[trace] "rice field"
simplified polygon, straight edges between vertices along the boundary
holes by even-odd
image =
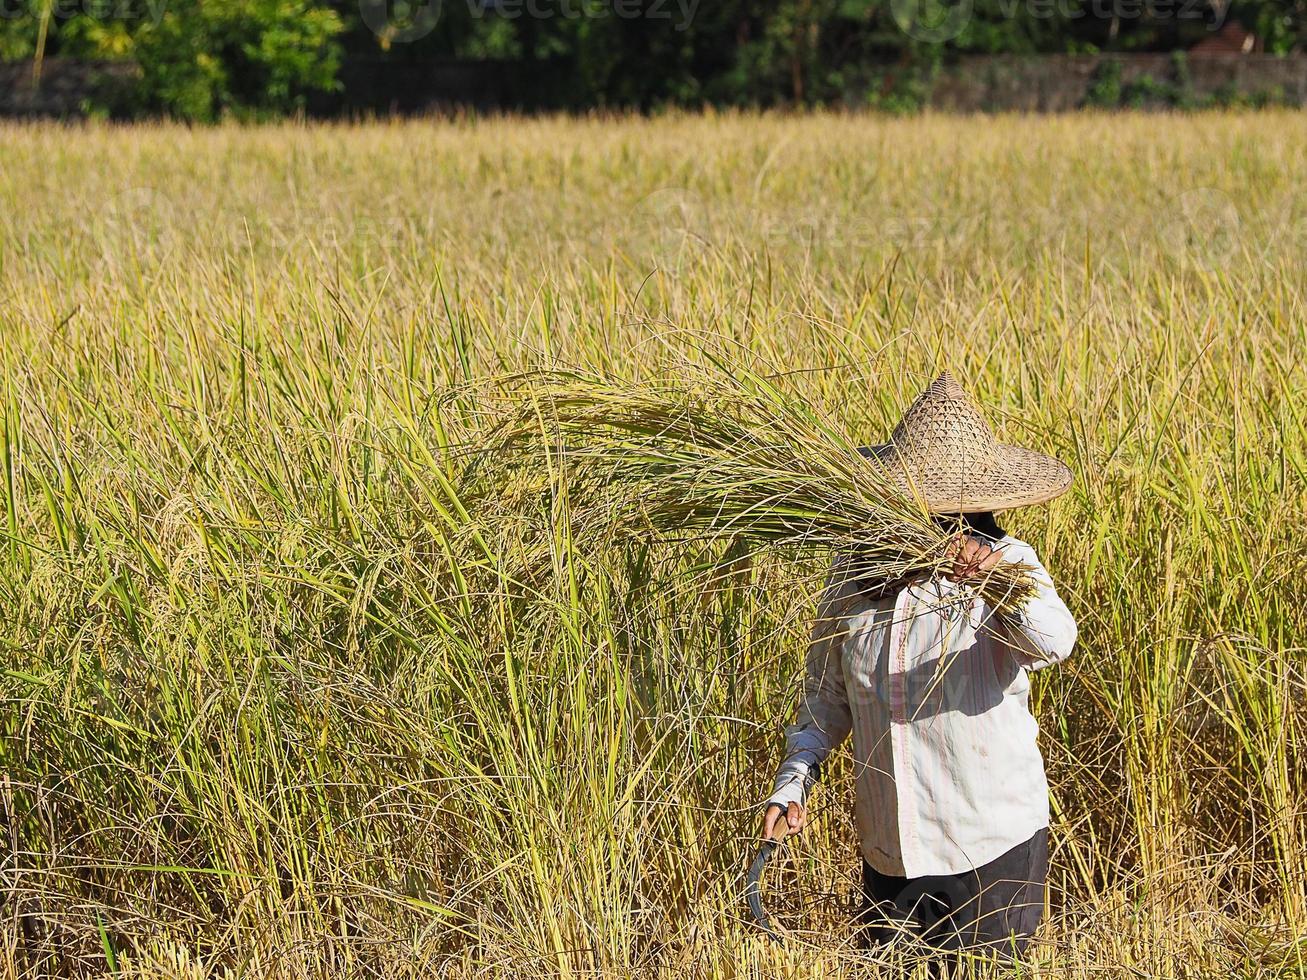
[[[556,520],[538,589],[527,598],[507,586],[524,548],[460,482],[468,451],[486,443],[494,379],[530,370],[584,368],[633,382],[756,373],[866,442],[879,441],[920,386],[945,367],[964,381],[1005,436],[1067,460],[1077,480],[1068,495],[1005,521],[1039,550],[1081,626],[1072,660],[1033,679],[1054,812],[1050,911],[1027,975],[1081,978],[1307,976],[1307,123],[1301,113],[897,119],[855,115],[501,119],[220,128],[3,125],[0,141],[0,977],[766,977],[903,976],[902,964],[861,957],[849,943],[858,872],[847,753],[812,798],[813,827],[785,844],[766,894],[788,945],[769,947],[748,924],[742,882],[793,704],[825,555],[777,555],[742,564],[728,554],[591,549]]]

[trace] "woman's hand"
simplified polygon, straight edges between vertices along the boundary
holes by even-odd
[[[762,836],[764,840],[774,840],[778,842],[791,833],[797,833],[805,827],[807,820],[806,807],[794,801],[786,808],[776,803],[769,804],[764,813],[762,824]]]
[[[1000,551],[969,535],[959,534],[950,544],[945,552],[945,557],[953,559],[952,569],[946,572],[947,577],[957,582],[965,582],[973,579],[982,578],[995,568],[1001,560]]]

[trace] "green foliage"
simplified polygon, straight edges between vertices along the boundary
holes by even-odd
[[[308,92],[334,89],[342,50],[337,38],[343,27],[339,14],[313,0],[195,0],[166,4],[161,0],[131,0],[107,6],[100,0],[86,0],[68,15],[36,0],[25,0],[12,17],[0,20],[0,57],[15,59],[58,55],[85,59],[134,60],[141,68],[138,84],[129,92],[91,107],[105,112],[162,114],[189,120],[209,121],[228,113],[243,117],[279,114],[303,108]]]
[[[1205,103],[1217,107],[1229,109],[1259,109],[1285,105],[1289,102],[1282,88],[1278,87],[1259,89],[1249,92],[1243,91],[1232,81],[1219,88]]]
[[[868,106],[877,110],[897,115],[911,114],[922,110],[929,102],[940,66],[937,61],[923,63],[919,62],[910,64],[896,72],[885,73],[880,84],[872,88],[867,99]]]
[[[1194,91],[1192,75],[1187,56],[1184,52],[1176,51],[1171,57],[1171,78],[1159,79],[1147,73],[1129,80],[1124,80],[1122,62],[1112,59],[1103,60],[1096,70],[1085,99],[1085,106],[1102,109],[1160,107],[1176,109],[1201,109],[1215,106],[1252,105],[1251,97],[1240,94],[1232,83],[1213,96],[1198,96]],[[1279,104],[1269,97],[1262,97],[1261,105]]]
[[[335,12],[315,6],[308,0],[203,0],[190,9],[172,9],[137,35],[134,52],[143,69],[141,96],[147,107],[190,119],[210,120],[227,111],[239,114],[281,112],[302,107],[308,90],[333,88],[341,52],[333,40],[342,27]]]
[[[1095,108],[1114,108],[1120,106],[1122,99],[1122,64],[1119,60],[1108,59],[1101,62],[1096,68],[1087,92],[1085,101],[1087,106]]]

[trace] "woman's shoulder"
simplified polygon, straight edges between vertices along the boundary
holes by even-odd
[[[1034,546],[1023,540],[1011,535],[1008,535],[996,543],[995,548],[999,550],[1003,560],[1017,562],[1042,567],[1042,562]]]

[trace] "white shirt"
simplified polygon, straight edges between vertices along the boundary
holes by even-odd
[[[856,772],[856,819],[864,859],[882,874],[907,877],[960,873],[987,863],[1048,825],[1048,787],[1036,738],[1039,726],[1028,709],[1029,671],[1061,661],[1070,654],[1076,638],[1076,624],[1030,544],[1008,536],[998,542],[1003,560],[1023,562],[1032,568],[1038,592],[1009,626],[967,587],[941,579],[923,579],[883,599],[869,600],[836,567],[823,598],[806,663],[806,678],[795,725],[787,730],[787,750],[768,803],[804,802],[822,761],[852,733]]]

